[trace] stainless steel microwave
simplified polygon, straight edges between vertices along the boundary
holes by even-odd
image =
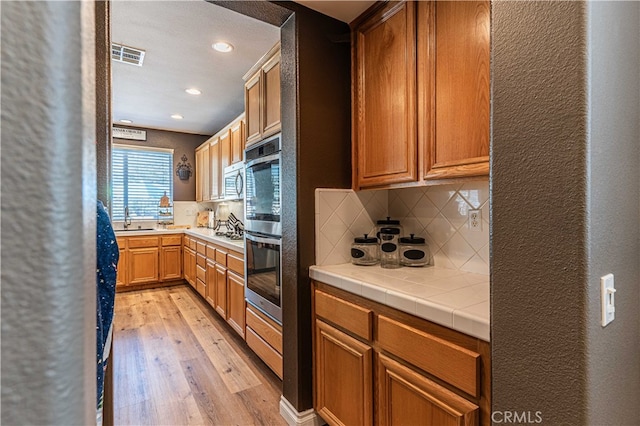
[[[244,163],[240,162],[228,166],[224,169],[223,184],[224,191],[223,198],[226,200],[239,200],[244,198],[244,171],[245,173]]]

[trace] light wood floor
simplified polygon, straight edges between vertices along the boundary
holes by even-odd
[[[160,289],[146,290],[117,294],[114,323],[113,367],[114,393],[114,423],[120,425],[286,425],[279,413],[281,382],[248,347],[242,340],[188,285]]]

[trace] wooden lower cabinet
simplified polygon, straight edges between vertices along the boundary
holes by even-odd
[[[236,332],[244,338],[245,334],[245,308],[244,285],[244,278],[233,272],[229,269],[227,273],[227,280],[228,284],[227,288],[228,294],[228,302],[227,321]]]
[[[121,291],[146,288],[174,281],[180,281],[182,277],[183,262],[182,255],[182,236],[174,234],[150,236],[146,235],[126,237],[121,236],[117,238],[120,254],[116,287],[116,291]]]
[[[215,264],[215,272],[216,300],[215,309],[226,321],[227,309],[227,268],[219,264]]]
[[[279,378],[283,378],[282,338],[282,327],[273,320],[250,304],[246,304],[246,332],[245,339],[248,345],[269,367]]]
[[[184,265],[184,279],[194,288],[196,288],[196,255],[195,251],[187,247],[184,247],[183,261]]]
[[[117,268],[116,288],[120,288],[126,285],[127,281],[126,272],[127,259],[126,242],[125,238],[118,238],[117,240],[119,248],[119,258]]]
[[[372,362],[373,348],[325,323],[316,319],[315,324],[315,370],[316,410],[327,422],[333,425],[372,425],[373,376],[372,371]]]
[[[182,261],[181,257],[182,255],[180,246],[170,246],[166,247],[161,247],[160,252],[160,274],[159,281],[170,281],[182,279]]]
[[[479,407],[469,401],[428,379],[420,373],[395,361],[381,353],[377,358],[376,366],[377,372],[377,423],[382,426],[391,425],[428,425],[451,426],[470,426],[478,424]]]
[[[314,408],[329,425],[447,425],[466,426],[491,424],[490,413],[490,370],[490,344],[484,341],[319,282],[313,282],[314,342]]]
[[[157,246],[152,248],[143,248],[129,249],[128,256],[128,285],[135,285],[151,283],[158,281],[159,265],[159,251]]]
[[[206,268],[206,288],[205,299],[211,306],[215,308],[216,304],[216,289],[217,287],[215,281],[216,277],[215,268],[215,263],[212,259],[207,259]]]

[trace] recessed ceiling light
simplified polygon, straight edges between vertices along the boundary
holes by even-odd
[[[230,44],[226,42],[217,42],[212,45],[213,49],[219,52],[226,53],[227,53],[233,50],[233,46]]]
[[[122,123],[130,124],[134,122],[133,121],[128,119],[120,119],[119,121]]]
[[[184,118],[182,115],[178,114],[175,114],[171,115],[171,118],[175,119],[180,120]]]
[[[185,92],[192,95],[200,95],[202,92],[199,90],[195,88],[187,88],[189,89],[185,89]]]

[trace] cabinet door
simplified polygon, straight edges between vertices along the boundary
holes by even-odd
[[[216,304],[215,308],[218,313],[225,319],[227,319],[227,268],[217,263],[215,267],[215,271],[216,279],[215,277],[216,293]]]
[[[189,261],[188,259],[190,272],[189,275],[190,279],[189,282],[191,286],[195,289],[196,287],[196,253],[194,250],[190,250],[189,253]]]
[[[448,390],[415,371],[379,353],[377,359],[377,411],[376,416],[380,425],[431,425],[454,426],[469,426],[478,424],[479,406]]]
[[[133,285],[151,283],[158,281],[159,271],[159,251],[157,247],[152,248],[143,248],[129,249],[128,256],[128,265],[129,263],[128,273],[129,285]]]
[[[259,70],[256,74],[245,83],[245,108],[246,130],[246,145],[259,141],[262,137],[261,128],[262,128],[261,117],[261,95],[260,91],[261,73]]]
[[[207,160],[210,158],[209,148],[210,150],[209,144],[202,149],[203,164],[202,195],[203,201],[208,201],[211,199],[210,195],[211,191],[210,186],[211,182],[211,178],[210,174],[211,172],[210,165]]]
[[[127,263],[127,252],[123,244],[119,250],[119,258],[117,268],[116,288],[124,286],[128,284],[126,275]]]
[[[319,414],[330,424],[343,425],[371,425],[373,417],[372,408],[373,393],[372,388],[372,348],[319,320],[315,321],[315,385],[316,389],[315,402],[315,407]]]
[[[219,138],[217,138],[210,142],[209,151],[210,184],[210,200],[214,200],[219,199],[221,195],[220,189],[221,183],[222,185],[219,170],[220,155],[220,151]]]
[[[490,8],[489,1],[438,1],[434,3],[435,9],[435,111],[433,115],[434,128],[430,140],[429,149],[425,150],[427,170],[425,178],[434,178],[485,175],[489,172],[490,78]]]
[[[244,338],[245,334],[245,306],[244,283],[244,278],[230,271],[227,271],[227,279],[228,283],[227,287],[228,293],[228,316],[227,321],[238,334]]]
[[[203,184],[202,186],[203,167],[204,169],[203,162],[203,155],[202,150],[196,150],[195,155],[196,170],[195,174],[196,194],[196,201],[201,202],[203,197],[202,196]]]
[[[240,120],[231,128],[231,150],[230,163],[233,164],[243,161],[244,153],[244,121]]]
[[[190,285],[195,286],[195,260],[196,262],[195,252],[191,249],[187,247],[184,247],[183,258],[184,278]]]
[[[231,164],[231,143],[230,130],[226,130],[219,138],[220,150],[220,157],[218,169],[219,174],[218,177],[220,182],[222,182],[224,170],[227,166]],[[222,194],[222,188],[220,188],[218,193]]]
[[[263,138],[276,133],[281,129],[281,119],[280,70],[280,51],[275,56],[268,61],[262,68],[263,74],[263,104],[262,121],[263,125],[262,134]]]
[[[168,281],[181,279],[182,273],[182,258],[180,246],[168,246],[166,247],[162,247],[160,253],[160,281]]]
[[[215,263],[212,259],[207,259],[206,266],[206,293],[205,298],[208,303],[215,309],[216,303],[216,278]]]
[[[355,188],[376,186],[394,183],[417,181],[417,175],[416,68],[416,25],[415,2],[391,2],[355,29],[354,114],[354,184]]]

